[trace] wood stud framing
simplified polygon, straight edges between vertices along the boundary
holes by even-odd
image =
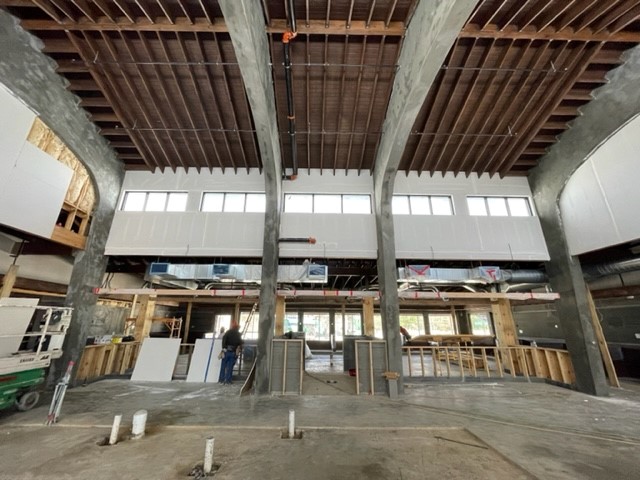
[[[44,51],[51,55],[86,109],[129,169],[249,169],[262,167],[251,114],[229,36],[217,2],[176,0],[35,0],[31,3],[17,0],[0,0],[0,5],[22,19],[23,26],[44,40]],[[400,165],[400,170],[432,174],[445,171],[468,174],[525,175],[579,113],[579,107],[590,100],[592,90],[606,81],[606,73],[619,64],[622,52],[640,42],[640,3],[636,0],[485,0],[477,6],[461,33],[420,112]],[[299,168],[366,172],[372,169],[405,31],[418,0],[296,0],[298,36],[292,43],[293,83],[298,132]],[[266,32],[270,37],[272,69],[285,167],[289,167],[285,85],[282,64],[281,34],[288,29],[285,0],[261,0]]]

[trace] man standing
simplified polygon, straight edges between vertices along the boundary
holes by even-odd
[[[244,341],[242,340],[238,322],[233,319],[230,329],[223,334],[222,341],[222,355],[223,353],[218,383],[227,384],[231,384],[233,371],[234,366],[241,349]]]

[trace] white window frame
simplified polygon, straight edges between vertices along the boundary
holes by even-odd
[[[421,195],[399,194],[397,195],[393,195],[392,202],[392,210],[394,205],[399,205],[401,200],[394,200],[397,199],[406,199],[408,210],[399,211],[397,206],[395,211],[393,211],[393,215],[414,215],[451,216],[455,215],[455,211],[452,196],[450,195]],[[434,199],[446,199],[449,206],[449,213],[434,213]],[[424,202],[428,209],[428,211],[417,208],[418,199]]]
[[[185,212],[186,210],[188,198],[188,192],[184,191],[164,191],[160,190],[156,191],[141,191],[131,190],[124,192],[121,203],[120,208],[121,211],[132,212],[155,212],[153,213],[164,212],[172,213],[179,212]],[[184,203],[184,209],[180,210],[173,209],[169,210],[168,207],[170,203],[170,198],[175,195],[185,195],[186,199]],[[164,195],[164,204],[162,209],[148,210],[149,203],[149,197],[152,195]],[[130,195],[144,195],[141,209],[127,209],[127,201]]]
[[[266,197],[264,193],[260,192],[223,192],[207,191],[202,193],[200,205],[200,211],[206,213],[264,213],[266,206]],[[230,195],[237,196],[242,196],[243,198],[241,210],[229,210],[228,197]],[[204,209],[208,196],[218,198],[222,201],[212,209]],[[264,200],[264,208],[260,209],[253,207],[254,202],[249,201],[249,197],[263,196]]]
[[[296,213],[313,214],[317,213],[324,214],[344,214],[349,215],[353,214],[368,215],[372,214],[371,198],[371,194],[345,194],[323,193],[284,193],[284,204],[283,213]],[[340,196],[340,212],[318,212],[316,200],[324,196]],[[366,197],[366,201],[368,208],[366,212],[362,211],[350,211],[348,206],[349,202],[345,202],[345,197],[363,197],[362,205],[364,205],[364,197]],[[310,201],[310,207],[303,210],[298,208],[292,206],[301,204],[296,203],[296,197],[305,197],[306,202]]]
[[[535,216],[532,203],[528,196],[492,196],[470,195],[466,197],[467,201],[467,210],[470,216],[479,216],[502,217],[518,217],[523,218]],[[492,214],[489,199],[500,199],[504,201],[507,213],[506,215],[500,215]],[[523,200],[526,204],[528,215],[517,215],[512,212],[512,207],[509,200]],[[472,214],[469,204],[469,199],[480,199],[484,201],[485,214]]]

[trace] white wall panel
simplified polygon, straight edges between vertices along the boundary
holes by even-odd
[[[0,152],[0,189],[7,181],[6,172],[14,166],[22,149],[36,115],[30,109],[8,92],[4,86],[0,83],[0,143],[1,147]]]
[[[638,218],[638,207],[640,203],[640,155],[640,117],[636,117],[607,141],[573,174],[563,192],[560,201],[560,208],[571,254],[576,255],[640,238],[640,222]]]
[[[258,192],[264,190],[263,178],[257,171],[234,173],[182,171],[155,173],[127,172],[123,190],[176,190],[189,191],[188,213],[117,212],[107,246],[107,254],[173,255],[202,256],[258,256],[262,253],[263,214],[205,213],[197,212],[203,191],[234,192]],[[520,177],[496,178],[470,176],[436,175],[432,177],[400,174],[396,182],[396,194],[452,195],[456,216],[395,216],[396,245],[399,258],[431,259],[548,260],[548,255],[537,217],[470,217],[467,212],[466,195],[531,196],[527,180]],[[317,244],[281,244],[281,256],[286,257],[312,257],[377,258],[377,245],[374,215],[282,213],[281,237],[316,237]],[[368,174],[358,175],[354,172],[333,174],[303,171],[297,180],[283,183],[283,193],[339,193],[372,194],[372,177]]]
[[[0,223],[20,230],[47,238],[51,236],[73,174],[71,169],[37,148],[26,140],[35,116],[33,112],[7,92],[4,88],[0,88]]]
[[[316,258],[329,257],[362,258],[377,258],[377,247],[375,223],[374,215],[351,214],[347,215],[335,214],[318,214],[282,213],[281,237],[314,237],[317,241],[316,245],[296,243],[281,243],[280,255],[286,257],[312,257]]]

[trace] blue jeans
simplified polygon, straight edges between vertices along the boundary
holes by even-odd
[[[219,382],[226,383],[231,383],[233,373],[233,369],[237,358],[235,351],[229,351],[225,351],[222,359],[219,377]]]

